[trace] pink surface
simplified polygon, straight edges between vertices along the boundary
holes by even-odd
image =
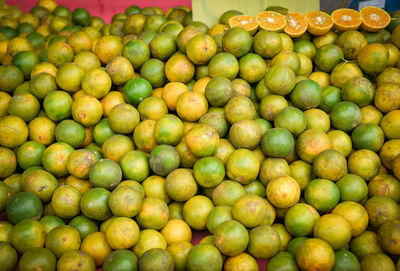
[[[191,0],[168,0],[164,1],[156,0],[136,0],[134,1],[128,0],[72,0],[55,0],[60,5],[66,6],[72,11],[78,7],[85,8],[89,11],[92,16],[98,16],[104,19],[106,23],[110,23],[113,15],[117,13],[123,13],[128,6],[132,5],[136,5],[140,7],[157,6],[161,8],[165,11],[169,8],[180,5],[185,5],[191,7]],[[37,4],[38,0],[5,0],[10,5],[15,5],[19,6],[22,11],[29,12],[31,8]]]

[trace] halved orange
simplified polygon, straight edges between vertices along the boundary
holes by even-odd
[[[313,35],[317,35],[317,36],[326,34],[331,29],[333,25],[333,21],[330,15],[324,12],[320,11],[311,11],[306,14],[306,18],[308,23],[308,32],[309,32]]]
[[[289,12],[286,17],[287,21],[287,23],[284,29],[284,32],[288,35],[293,38],[296,38],[302,35],[307,31],[308,25],[306,18],[303,14],[296,12]]]
[[[273,11],[264,11],[257,14],[256,18],[258,22],[261,29],[278,32],[282,31],[285,27],[286,25],[286,20],[285,16],[277,12]]]
[[[256,17],[248,15],[236,15],[238,16],[234,16],[229,19],[229,26],[232,27],[240,27],[245,29],[252,35],[256,32],[259,26],[259,24],[256,18]]]
[[[362,22],[362,20],[361,16],[359,12],[353,9],[343,8],[333,11],[332,15],[331,16],[334,22],[334,25],[336,29],[342,32],[347,31],[353,30],[357,30],[360,26]]]
[[[360,12],[362,18],[362,22],[361,27],[365,30],[371,32],[377,32],[385,28],[390,23],[391,19],[390,15],[384,10],[380,8],[372,6],[368,6],[361,9]]]

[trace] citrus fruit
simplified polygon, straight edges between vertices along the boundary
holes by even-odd
[[[360,13],[362,18],[362,22],[361,27],[365,30],[371,32],[377,32],[385,28],[390,22],[390,16],[387,12],[380,8],[372,6],[366,6],[360,10]]]
[[[226,104],[233,95],[233,87],[231,81],[227,78],[218,76],[211,79],[207,84],[205,88],[205,98],[206,96],[208,102],[213,106],[222,106]]]
[[[259,24],[259,27],[264,30],[279,32],[283,30],[285,28],[286,24],[286,20],[285,16],[277,12],[273,11],[262,11],[256,15],[256,18]]]
[[[273,93],[283,96],[291,92],[295,85],[295,73],[292,69],[285,65],[274,65],[265,75],[264,80],[265,86]]]
[[[240,183],[228,180],[221,182],[218,186],[217,185],[213,191],[212,196],[213,203],[217,206],[222,206],[224,205],[229,206],[233,206],[233,205],[239,198],[245,194],[245,191],[243,187]]]
[[[374,196],[366,201],[364,206],[369,215],[370,221],[370,225],[375,228],[378,228],[384,224],[385,222],[398,219],[399,215],[399,209],[395,201],[388,197],[384,196]]]
[[[323,179],[315,179],[309,183],[305,190],[304,197],[306,202],[312,206],[319,211],[328,211],[334,208],[340,199],[340,191],[336,184],[331,181]]]
[[[339,270],[337,271],[344,270],[354,271],[357,270],[361,270],[361,266],[360,263],[355,255],[349,251],[345,250],[339,250],[335,252],[335,263],[333,267],[333,270]]]
[[[260,225],[263,221],[267,213],[267,206],[264,200],[260,197],[256,195],[248,194],[240,197],[235,201],[232,207],[232,215],[234,219],[240,222],[245,226],[251,228]],[[248,219],[249,214],[254,215],[253,219]],[[249,206],[254,206],[250,209]]]
[[[339,215],[331,214],[327,214],[320,217],[316,222],[314,228],[314,236],[323,240],[329,243],[333,249],[337,250],[337,249],[342,247],[346,245],[350,241],[352,234],[352,228],[350,223],[344,218]]]
[[[198,244],[191,249],[187,257],[187,263],[186,267],[188,271],[196,271],[194,270],[203,271],[207,271],[205,270],[214,271],[221,270],[223,265],[223,260],[221,254],[215,246],[208,244]]]
[[[95,270],[95,264],[93,259],[86,253],[79,250],[72,250],[64,253],[59,259],[57,263],[57,269],[60,270],[68,270],[68,268],[74,268],[77,270],[87,270],[91,271]]]
[[[216,54],[217,50],[217,46],[213,38],[210,36],[206,34],[198,34],[188,41],[186,48],[186,52],[189,59],[195,64],[207,64],[210,59]]]
[[[319,269],[324,270],[324,269],[328,270],[332,268],[334,264],[335,260],[335,255],[333,250],[328,243],[323,240],[316,238],[311,238],[304,241],[298,248],[296,252],[296,259],[298,264],[300,268],[305,269]]]
[[[96,267],[101,267],[103,264],[106,258],[111,254],[112,250],[108,243],[107,242],[105,235],[103,232],[95,232],[91,234],[90,234],[82,241],[80,250],[86,253],[94,260]]]
[[[312,11],[310,12],[309,12],[305,15],[308,23],[308,32],[309,32],[313,35],[320,36],[325,34],[329,32],[329,31],[332,27],[334,23],[330,15],[322,11]]]
[[[234,27],[239,27],[243,28],[248,31],[250,35],[254,35],[257,31],[259,26],[259,24],[256,18],[256,17],[248,15],[237,15],[231,17],[228,22],[229,27],[233,28]]]
[[[15,225],[11,231],[10,236],[10,242],[15,249],[21,254],[23,254],[31,249],[36,248],[40,248],[44,246],[45,240],[45,234],[43,226],[39,221],[31,219],[26,219],[19,222]]]
[[[347,132],[350,131],[361,123],[361,112],[358,106],[351,102],[346,101],[338,103],[332,108],[330,118],[331,116],[331,122],[333,126],[337,129],[342,130]]]
[[[340,191],[341,199],[343,201],[350,201],[361,202],[367,197],[368,193],[368,188],[366,183],[363,178],[357,175],[351,174],[346,174],[335,183],[338,187]]]
[[[245,149],[237,149],[230,155],[226,163],[226,168],[227,176],[232,180],[237,181],[243,184],[247,184],[254,180],[257,176],[260,168],[260,163],[254,153],[249,150]]]
[[[265,224],[262,224],[254,228],[249,231],[249,241],[248,252],[253,256],[260,259],[270,258],[279,252],[280,246],[281,246],[281,242],[279,234],[274,228]]]
[[[44,270],[55,270],[56,268],[57,260],[53,253],[48,249],[46,248],[33,248],[22,255],[20,260],[18,264],[18,270],[19,270],[23,271],[31,269],[34,265],[36,269],[37,268]]]
[[[71,218],[79,214],[80,210],[79,203],[80,203],[81,195],[79,191],[74,187],[67,185],[59,187],[54,191],[51,202],[52,209],[53,209],[56,215],[62,218]]]
[[[347,173],[347,162],[345,156],[339,152],[335,150],[327,149],[329,150],[325,150],[318,154],[313,163],[314,174],[315,173],[317,177],[334,181],[336,181],[342,177]]]
[[[207,217],[211,211],[214,207],[212,201],[208,198],[202,195],[198,195],[191,198],[184,203],[183,210],[183,217],[185,221],[189,224],[192,229],[198,230],[202,230],[206,228]]]
[[[258,266],[256,260],[250,255],[246,253],[241,253],[238,255],[233,257],[229,257],[225,262],[224,265],[224,269],[227,271],[236,271],[240,270],[244,268],[250,271],[254,271],[258,269]]]
[[[79,249],[81,241],[79,233],[74,227],[66,225],[60,225],[49,232],[46,237],[45,247],[51,250],[58,259],[66,252],[71,250],[75,250]]]
[[[100,187],[108,189],[112,189],[117,186],[120,182],[122,178],[122,172],[120,166],[115,162],[109,159],[102,159],[93,164],[94,165],[90,168],[89,177],[90,181],[94,187]]]
[[[279,252],[268,261],[266,267],[266,271],[270,271],[277,270],[282,267],[284,268],[288,268],[289,270],[298,268],[296,262],[295,256],[291,254],[288,252]]]
[[[292,135],[288,129],[284,128],[274,128],[267,130],[261,139],[261,146],[263,151],[267,156],[274,157],[278,157],[278,158],[287,156],[291,152],[294,147],[294,140]]]
[[[89,218],[96,220],[103,221],[109,218],[112,214],[109,208],[108,203],[108,199],[110,195],[110,192],[103,188],[92,188],[82,196],[80,203],[80,207],[82,214]]]
[[[358,56],[362,49],[368,44],[366,38],[359,32],[354,30],[350,30],[344,32],[340,34],[336,41],[336,44],[341,48],[343,52],[344,58],[349,60],[353,60],[357,59]]]
[[[0,145],[7,148],[13,148],[22,145],[26,141],[28,134],[28,128],[24,121],[20,118],[16,116],[9,115],[0,119],[0,129],[2,130],[2,134],[0,136]]]
[[[228,25],[229,21],[229,19],[233,17],[234,16],[242,15],[244,14],[240,11],[236,10],[228,10],[221,14],[219,18],[219,23],[221,24]]]
[[[319,219],[319,215],[317,211],[310,205],[303,203],[298,203],[291,207],[286,213],[284,218],[285,226],[290,234],[294,236],[306,236],[312,233],[314,226],[315,222]]]
[[[361,266],[362,270],[373,270],[377,268],[383,268],[386,270],[395,270],[395,266],[393,262],[390,257],[385,254],[381,253],[374,253],[366,255],[361,261]]]
[[[281,51],[282,47],[282,40],[281,36],[277,33],[268,31],[266,30],[262,30],[257,33],[254,37],[253,42],[253,48],[254,52],[261,56],[265,58],[271,58],[278,54]]]
[[[356,151],[351,154],[348,160],[348,167],[350,173],[358,175],[362,177],[366,180],[369,181],[379,173],[380,165],[380,160],[378,155],[372,151],[367,149],[362,149]]]
[[[342,8],[334,11],[331,15],[334,22],[334,27],[341,32],[353,30],[357,30],[360,26],[362,22],[362,20],[361,16],[359,12],[355,10],[347,8]]]
[[[317,67],[322,71],[327,72],[331,72],[335,66],[343,60],[344,56],[344,55],[340,47],[336,45],[332,44],[328,44],[318,48],[318,49],[316,53],[314,61],[315,61],[316,68]]]
[[[266,194],[268,199],[274,207],[283,208],[287,208],[292,206],[298,202],[300,197],[300,187],[298,183],[294,179],[289,176],[280,176],[270,181],[267,186],[266,190]]]
[[[234,220],[229,220],[220,224],[216,229],[214,233],[214,243],[216,247],[220,250],[222,254],[229,256],[236,256],[245,250],[249,242],[249,238],[247,230],[242,224]]]
[[[304,110],[317,107],[320,105],[322,96],[322,90],[320,86],[314,81],[309,79],[305,79],[297,83],[294,88],[292,92],[290,97],[291,101],[296,107]]]
[[[387,49],[384,45],[376,43],[372,43],[364,47],[360,52],[357,58],[359,64],[362,70],[367,74],[371,75],[375,75],[381,72],[386,68],[388,61],[389,57],[389,53]]]
[[[332,147],[331,141],[327,134],[320,130],[314,129],[310,129],[304,131],[297,139],[295,146],[296,151],[300,158],[305,162],[312,163],[319,153],[323,151]]]
[[[128,269],[133,270],[137,269],[138,265],[138,259],[134,253],[128,250],[116,250],[111,253],[105,260],[103,266],[103,270],[108,271],[114,270],[119,271]]]
[[[369,219],[368,214],[364,207],[361,204],[351,201],[340,202],[332,211],[332,214],[335,214],[341,216],[347,220],[351,225],[352,231],[352,235],[357,236],[364,232],[368,225]]]
[[[228,78],[229,80],[233,80],[237,75],[239,71],[239,64],[237,60],[234,55],[225,52],[221,52],[221,53],[216,54],[210,61],[208,65],[209,69],[210,77],[214,78],[215,77],[222,76]]]
[[[6,210],[7,216],[9,220],[12,224],[16,224],[21,221],[25,219],[38,219],[41,217],[43,210],[42,204],[39,198],[35,195],[29,192],[20,192],[10,197],[7,203]]]
[[[369,254],[383,252],[383,251],[379,244],[378,245],[377,234],[374,232],[366,230],[358,236],[354,238],[353,239],[350,244],[350,251],[356,255],[356,256],[359,260],[363,258],[365,256]]]
[[[308,23],[305,16],[303,14],[296,12],[290,12],[286,14],[287,25],[284,28],[284,32],[292,38],[296,38],[301,36],[302,35],[306,32],[308,27]]]
[[[14,248],[9,244],[5,242],[0,242],[0,248],[1,254],[0,259],[2,260],[3,266],[2,268],[5,270],[14,270],[15,266],[16,267],[18,260],[18,255]]]
[[[162,176],[165,176],[172,171],[178,167],[180,162],[180,158],[178,153],[174,147],[167,145],[158,145],[152,150],[150,154],[149,159],[150,168],[156,173]]]

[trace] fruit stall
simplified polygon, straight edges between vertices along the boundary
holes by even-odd
[[[330,13],[306,4],[307,12],[293,6],[262,5],[257,12],[231,6],[204,20],[196,12],[199,2],[182,1],[116,1],[112,3],[85,1],[40,0],[33,2],[0,1],[0,271],[53,270],[227,271],[328,270],[396,271],[400,269],[400,12],[368,5],[359,9],[337,8]]]

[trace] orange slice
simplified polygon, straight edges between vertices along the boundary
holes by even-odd
[[[334,25],[336,29],[343,32],[346,31],[353,30],[357,30],[360,26],[362,22],[362,20],[361,16],[359,12],[353,9],[344,8],[340,8],[342,9],[335,10],[332,14],[331,16],[334,22]]]
[[[308,31],[313,35],[317,35],[317,36],[326,34],[331,29],[333,25],[333,21],[330,15],[324,12],[320,11],[311,11],[306,14],[306,16],[308,24]]]
[[[368,6],[361,9],[360,12],[362,18],[362,22],[361,27],[365,30],[371,32],[377,32],[385,28],[390,23],[391,19],[390,15],[384,10],[380,8],[372,6]]]
[[[240,27],[246,29],[252,35],[257,31],[259,24],[256,18],[256,17],[248,15],[236,15],[238,16],[234,16],[229,19],[229,26],[232,27]]]
[[[288,35],[293,38],[296,38],[302,35],[307,31],[308,25],[306,18],[303,14],[296,12],[289,12],[286,17],[287,21],[287,23],[284,29],[284,32]]]
[[[264,11],[259,13],[256,17],[260,27],[261,28],[265,30],[273,31],[278,32],[282,31],[286,25],[286,20],[285,16],[280,14],[280,13],[273,11]]]

